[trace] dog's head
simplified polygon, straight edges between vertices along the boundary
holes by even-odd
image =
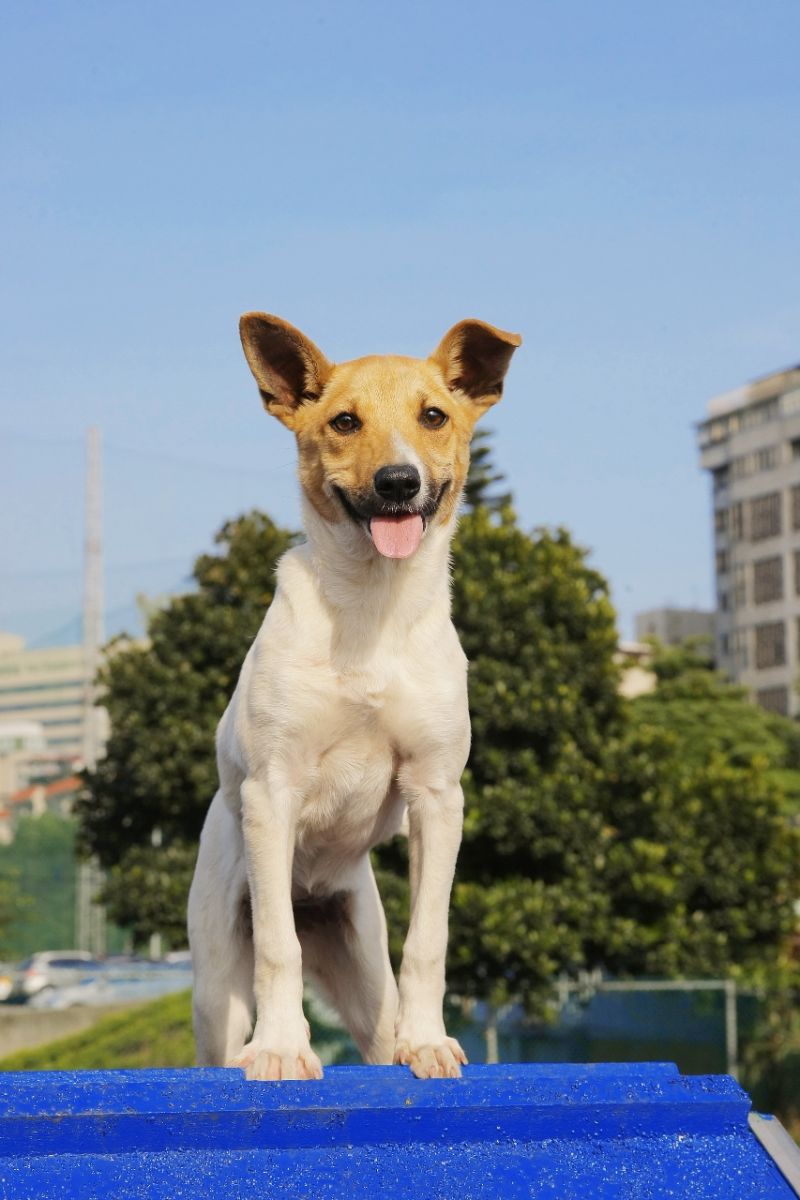
[[[389,558],[407,558],[416,551],[429,525],[448,522],[455,512],[468,469],[470,440],[475,421],[500,398],[509,360],[522,338],[477,320],[463,320],[449,331],[427,360],[395,356],[373,356],[333,365],[302,332],[276,316],[250,312],[241,318],[240,331],[245,355],[259,387],[265,408],[295,433],[298,442],[300,480],[307,498],[323,519],[334,525],[351,521],[359,526],[379,553]]]

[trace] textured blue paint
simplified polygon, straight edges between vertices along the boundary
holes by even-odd
[[[281,1196],[359,1200],[363,1197],[471,1197],[635,1200],[653,1197],[690,1197],[694,1200],[789,1200],[795,1195],[748,1127],[749,1098],[732,1079],[722,1076],[683,1077],[671,1064],[523,1065],[467,1068],[461,1080],[416,1081],[405,1068],[333,1068],[317,1083],[250,1083],[234,1070],[18,1073],[0,1075],[0,1196],[7,1200],[37,1197],[157,1198]]]

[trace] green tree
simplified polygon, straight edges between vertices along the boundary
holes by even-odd
[[[681,745],[681,757],[697,766],[706,765],[714,754],[734,766],[749,767],[756,759],[765,766],[771,778],[784,792],[791,809],[800,808],[800,726],[796,721],[768,712],[750,701],[745,689],[731,683],[715,670],[700,646],[691,640],[679,647],[664,647],[655,642],[652,668],[659,682],[655,692],[637,698],[630,708],[634,725],[651,725],[671,732]]]
[[[473,436],[470,448],[470,464],[463,495],[463,506],[469,511],[482,507],[496,513],[511,505],[512,498],[510,492],[495,493],[491,490],[494,486],[505,482],[505,475],[497,469],[493,459],[491,443],[492,431],[485,428],[478,428]]]
[[[449,979],[455,992],[496,1001],[520,996],[532,1012],[546,1007],[555,974],[600,965],[621,973],[737,972],[750,978],[766,978],[780,957],[792,922],[792,900],[800,892],[798,836],[784,817],[785,791],[775,771],[792,769],[792,740],[782,726],[771,761],[755,751],[766,743],[756,728],[748,736],[755,753],[738,754],[722,728],[704,745],[698,715],[687,718],[682,706],[702,702],[712,730],[715,700],[728,704],[727,724],[765,719],[737,692],[731,692],[704,666],[665,669],[656,695],[630,704],[619,698],[614,616],[605,582],[565,531],[526,534],[507,507],[498,513],[481,504],[463,517],[454,545],[454,618],[469,658],[473,746],[464,780],[466,803],[464,839],[453,893]],[[221,552],[197,560],[197,592],[174,601],[151,621],[149,646],[123,648],[110,657],[104,677],[113,730],[107,757],[90,777],[80,807],[83,845],[111,869],[106,897],[114,919],[131,927],[140,942],[154,928],[172,941],[182,934],[185,902],[196,838],[216,784],[213,731],[235,683],[241,661],[272,596],[274,561],[296,539],[259,513],[226,525],[219,538]],[[405,847],[399,840],[376,855],[396,951],[402,937],[407,897]],[[157,828],[163,845],[151,845]]]
[[[616,631],[607,586],[564,530],[531,537],[519,528],[508,507],[497,517],[481,505],[462,519],[454,544],[453,616],[470,663],[469,686],[473,741],[464,781],[466,822],[451,903],[448,982],[457,994],[498,1002],[521,997],[531,1011],[541,1010],[549,999],[555,975],[586,965],[585,940],[603,898],[598,893],[595,849],[603,834],[603,814],[598,800],[606,742],[619,727],[623,710],[614,658]],[[399,957],[407,901],[403,881],[407,871],[404,842],[378,852],[381,886],[393,928],[393,954]]]
[[[24,956],[27,950],[18,951],[19,940],[19,926],[24,921],[27,909],[30,905],[30,898],[20,890],[20,871],[0,862],[0,959],[12,959]]]
[[[252,513],[227,523],[216,537],[221,552],[200,556],[195,565],[196,591],[174,599],[150,620],[147,644],[113,646],[101,679],[112,728],[106,756],[86,778],[86,787],[77,804],[81,852],[97,854],[102,866],[112,871],[103,897],[112,920],[131,929],[140,944],[149,932],[160,931],[171,944],[184,942],[185,903],[197,841],[205,813],[217,787],[214,737],[216,726],[233,690],[246,651],[256,633],[274,593],[276,561],[298,536],[276,526],[265,514]]]
[[[564,532],[527,537],[506,509],[499,523],[482,507],[463,520],[454,548],[454,616],[470,660],[470,702],[474,739],[465,779],[466,827],[452,899],[449,980],[456,991],[498,1003],[520,997],[533,1013],[546,1008],[557,973],[596,966],[624,975],[732,974],[761,984],[776,977],[794,924],[793,901],[800,892],[800,840],[786,819],[782,772],[792,760],[797,732],[792,724],[764,713],[709,669],[708,661],[690,650],[662,654],[657,660],[658,692],[628,705],[617,694],[614,620],[605,584]],[[403,912],[401,847],[380,854],[385,876],[391,870],[390,908]]]
[[[75,823],[50,813],[37,817],[28,816],[20,819],[13,843],[0,847],[0,957],[11,959],[23,958],[35,950],[69,948],[74,944],[75,892]]]
[[[586,912],[592,909],[594,886],[592,858],[602,825],[596,797],[605,743],[622,718],[614,656],[617,635],[607,585],[565,531],[527,536],[507,508],[498,523],[482,505],[462,520],[454,548],[453,616],[471,665],[469,680],[473,743],[464,783],[466,807],[464,837],[453,895],[449,978],[455,991],[498,1001],[520,995],[532,1009],[540,1002],[558,972],[583,965]]]
[[[800,893],[800,832],[786,819],[784,794],[761,757],[739,766],[712,747],[702,761],[666,723],[646,722],[639,716],[608,748],[601,796],[604,821],[598,852],[602,892],[610,899],[601,924],[587,944],[589,960],[621,974],[660,976],[733,976],[753,984],[770,985],[781,971],[795,922],[793,902]]]

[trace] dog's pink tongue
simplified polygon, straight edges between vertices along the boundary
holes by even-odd
[[[376,549],[384,556],[397,559],[407,558],[415,552],[419,546],[423,536],[423,520],[420,515],[411,514],[397,517],[373,517],[370,522],[370,532]]]

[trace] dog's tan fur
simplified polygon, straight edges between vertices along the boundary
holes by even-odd
[[[367,1062],[407,1062],[418,1076],[457,1075],[464,1054],[442,1025],[447,908],[461,829],[460,777],[469,749],[466,664],[449,617],[448,553],[476,420],[501,395],[503,378],[519,338],[478,321],[460,322],[427,360],[377,355],[334,366],[306,336],[278,317],[250,313],[241,320],[242,344],[267,409],[295,433],[308,544],[287,553],[279,567],[277,592],[217,733],[220,788],[207,818],[190,899],[189,923],[195,973],[195,1029],[200,1063],[243,1065],[250,1078],[304,1078],[321,1074],[302,1013],[302,970],[309,974],[339,1008]],[[369,861],[370,847],[398,830],[408,810],[412,908],[398,991],[388,961],[385,923]],[[386,558],[372,534],[389,509],[378,495],[378,471],[398,465],[418,476],[419,494],[390,506],[423,529],[422,539],[407,559]],[[336,426],[343,413],[354,428]]]

